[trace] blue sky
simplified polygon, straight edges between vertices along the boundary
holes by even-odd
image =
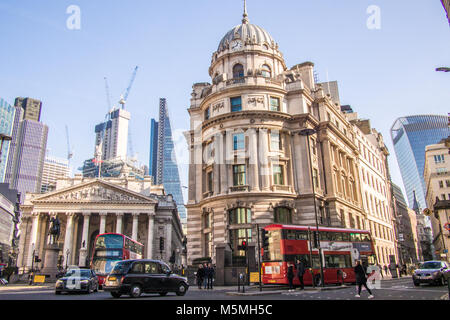
[[[193,83],[209,81],[208,70],[212,55],[224,35],[242,20],[243,0],[218,1],[214,0],[168,1],[130,0],[38,0],[0,0],[0,96],[12,104],[16,96],[28,96],[43,100],[42,121],[50,127],[48,145],[51,155],[66,157],[65,125],[69,126],[71,145],[75,153],[72,164],[75,169],[81,166],[83,161],[94,155],[94,126],[103,120],[108,109],[103,78],[108,77],[112,98],[115,103],[127,85],[134,67],[140,67],[135,83],[128,100],[127,108],[132,114],[130,125],[134,150],[138,153],[140,162],[148,163],[150,117],[157,117],[159,97],[167,98],[173,125],[177,141],[181,140],[180,133],[189,127],[188,107]],[[371,119],[372,126],[382,133],[391,153],[390,164],[394,182],[403,186],[390,137],[389,129],[397,117],[415,114],[447,114],[450,109],[450,74],[434,72],[435,67],[450,66],[450,27],[440,0],[340,0],[301,1],[297,0],[248,0],[249,21],[266,29],[278,43],[289,67],[305,61],[314,61],[320,81],[338,80],[342,104],[350,104],[360,117]],[[72,4],[81,8],[81,30],[70,30],[66,27],[67,9]],[[381,30],[367,29],[367,7],[377,5],[381,11]],[[181,171],[182,183],[187,186],[187,171],[184,165]]]

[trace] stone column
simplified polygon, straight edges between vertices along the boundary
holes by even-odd
[[[32,212],[31,214],[32,226],[30,237],[27,263],[27,267],[31,268],[33,264],[33,251],[38,249],[38,233],[39,223],[40,213],[36,212]]]
[[[132,238],[133,240],[137,241],[138,235],[138,223],[139,213],[132,213],[133,218],[132,229]]]
[[[123,220],[124,213],[119,212],[117,213],[116,214],[116,230],[115,232],[119,234],[122,234],[122,230]]]
[[[259,160],[260,172],[262,179],[262,187],[263,191],[270,191],[270,171],[268,157],[269,153],[268,142],[268,130],[266,129],[260,129],[259,132],[259,138],[261,149],[260,153],[259,154]]]
[[[221,179],[220,177],[221,185],[221,194],[224,194],[223,195],[228,193],[228,175],[227,170],[226,151],[227,153],[226,146],[226,140],[225,142],[226,137],[226,133],[225,131],[221,134],[220,138],[221,142],[220,145],[220,149],[219,149],[222,155],[221,158],[220,171]]]
[[[168,262],[172,253],[172,220],[171,218],[167,218],[166,223],[166,233],[165,242],[166,258],[166,262]]]
[[[90,213],[88,212],[84,212],[82,213],[83,217],[83,223],[82,240],[79,258],[79,266],[82,267],[86,267],[86,259],[88,254],[89,242],[89,233]]]
[[[258,134],[257,130],[253,129],[249,129],[251,130],[248,130],[249,134],[249,151],[250,155],[249,164],[249,171],[251,170],[252,174],[251,175],[252,179],[251,180],[251,191],[257,192],[260,191],[259,185],[258,154]]]
[[[66,213],[66,215],[67,219],[66,224],[66,231],[65,236],[63,253],[64,257],[64,262],[65,260],[64,266],[69,266],[71,263],[71,258],[72,252],[70,252],[72,247],[73,235],[73,223],[74,213],[70,212]],[[69,251],[69,255],[67,254]]]
[[[106,221],[107,213],[103,212],[101,212],[100,214],[99,212],[100,218],[100,223],[99,234],[103,234],[105,233],[106,225]]]
[[[147,243],[147,259],[153,259],[153,253],[154,233],[154,220],[155,214],[154,212],[150,212],[149,214],[148,212],[148,233],[147,238],[148,236]]]

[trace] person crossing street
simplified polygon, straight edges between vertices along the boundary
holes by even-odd
[[[374,297],[370,289],[368,288],[367,283],[366,271],[359,260],[357,260],[356,263],[354,270],[356,278],[356,282],[358,287],[358,293],[354,296],[358,298],[359,298],[361,293],[362,286],[364,286],[368,292],[369,294],[369,299],[373,299]]]

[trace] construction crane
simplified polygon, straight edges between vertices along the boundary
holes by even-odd
[[[73,157],[73,152],[70,147],[69,132],[67,124],[65,127],[66,128],[66,132],[67,146],[68,151],[67,155],[67,159],[69,162],[70,164],[70,159],[74,158]]]
[[[107,105],[108,110],[110,110],[111,106],[112,106],[111,101],[111,99],[109,87],[107,77],[104,77],[105,83],[105,89],[106,93]]]
[[[138,70],[138,66],[136,66],[134,70],[128,87],[125,91],[121,96],[119,102],[122,106],[122,109],[124,109],[127,102],[128,97],[134,82]]]

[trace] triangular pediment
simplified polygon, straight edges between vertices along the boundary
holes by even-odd
[[[40,196],[34,198],[31,202],[35,204],[38,203],[47,203],[51,202],[60,203],[123,203],[146,204],[157,204],[158,201],[149,197],[142,195],[138,193],[102,180],[93,181],[76,185]]]

